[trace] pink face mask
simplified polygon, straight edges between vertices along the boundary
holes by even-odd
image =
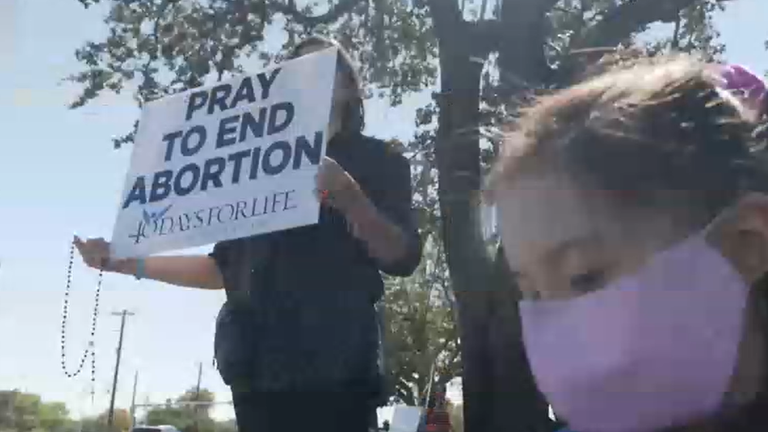
[[[649,432],[683,424],[714,414],[720,407],[736,364],[748,289],[743,279],[719,253],[708,245],[701,233],[657,255],[638,273],[613,282],[601,290],[568,300],[542,301],[521,301],[520,306],[526,348],[539,388],[547,397],[558,416],[562,416],[573,430],[581,432]]]

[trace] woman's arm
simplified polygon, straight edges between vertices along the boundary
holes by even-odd
[[[138,276],[144,279],[149,279],[183,287],[217,290],[224,288],[223,277],[214,259],[207,255],[183,255],[179,256],[156,256],[143,258],[143,269],[139,275],[140,259],[128,259],[119,261],[107,266],[107,270],[128,275]]]
[[[354,178],[335,161],[326,156],[318,171],[317,180],[318,195],[323,203],[339,210],[353,227],[353,234],[367,245],[369,254],[378,264],[379,270],[394,276],[409,276],[414,272],[420,261],[422,246],[417,225],[413,219],[411,203],[410,166],[408,160],[400,154],[395,156],[391,154],[377,159],[376,163],[387,164],[381,169],[383,173],[376,186],[381,192],[375,197],[368,197]]]
[[[363,196],[347,215],[352,223],[354,235],[365,243],[368,247],[369,253],[378,261],[385,265],[390,265],[403,259],[408,254],[408,240],[402,229],[382,214],[368,198]]]
[[[224,287],[223,278],[219,263],[215,260],[216,256],[199,255],[177,256],[157,256],[140,259],[133,258],[116,260],[110,259],[109,252],[110,244],[102,238],[83,240],[75,236],[74,242],[84,261],[90,267],[104,271],[136,276],[143,279],[149,279],[159,281],[178,286],[205,289],[220,289]],[[218,244],[215,250],[220,250],[227,249]]]
[[[381,185],[382,194],[375,202],[362,193],[349,209],[346,215],[351,223],[354,235],[365,243],[371,256],[375,259],[381,271],[394,276],[410,276],[419,265],[422,249],[422,245],[417,224],[413,217],[410,166],[407,159],[398,154],[390,160],[392,162]]]

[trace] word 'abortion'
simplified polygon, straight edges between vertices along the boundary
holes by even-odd
[[[165,145],[164,161],[168,162],[172,160],[177,149],[180,155],[187,158],[194,156],[207,144],[212,143],[218,149],[235,146],[231,153],[212,157],[203,161],[194,160],[176,170],[166,169],[155,172],[149,179],[145,176],[137,176],[122,206],[124,210],[134,203],[141,205],[161,201],[171,196],[185,196],[191,193],[238,184],[242,179],[255,180],[261,175],[276,176],[288,169],[299,170],[305,160],[312,165],[319,165],[324,141],[323,131],[316,131],[313,137],[302,135],[295,136],[292,141],[278,140],[264,146],[258,145],[252,148],[238,149],[236,145],[253,138],[264,138],[284,131],[293,123],[295,112],[292,102],[279,102],[239,114],[221,118],[216,133],[211,135],[203,125],[195,125],[185,130],[168,133],[162,137]],[[252,103],[257,101],[251,77],[245,77],[234,92],[231,84],[222,84],[207,90],[192,93],[188,99],[186,119],[192,119],[196,111],[205,109],[205,114],[210,115],[232,109],[242,102]],[[264,74],[257,75],[261,88],[261,100],[269,99],[269,90],[280,69],[276,69],[268,76]]]

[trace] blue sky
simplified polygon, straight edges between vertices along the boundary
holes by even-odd
[[[107,407],[120,319],[109,314],[125,308],[137,313],[127,323],[117,405],[129,406],[133,373],[139,370],[138,401],[163,402],[195,384],[198,362],[203,361],[203,385],[217,393],[219,400],[229,400],[229,394],[211,363],[215,315],[224,299],[223,293],[190,290],[108,274],[104,280],[97,344],[97,374],[95,403],[89,402],[89,371],[74,380],[65,379],[60,366],[59,333],[69,247],[72,235],[110,237],[131,149],[113,150],[109,139],[127,131],[138,113],[129,96],[107,96],[81,110],[69,111],[65,106],[77,94],[74,87],[59,83],[62,77],[79,69],[72,52],[86,39],[99,39],[105,30],[100,19],[103,9],[84,10],[76,0],[0,0],[0,122],[3,134],[0,145],[0,389],[16,388],[41,394],[45,399],[65,401],[76,416],[101,412]],[[759,71],[768,70],[768,56],[762,46],[768,35],[764,25],[768,4],[763,0],[737,0],[717,20],[730,61],[744,63]],[[84,268],[78,259],[75,265],[68,352],[70,366],[74,366],[85,345],[97,274]],[[368,105],[369,132],[384,138],[410,135],[413,109],[419,102],[411,99],[401,110],[387,110],[379,101]],[[217,409],[217,417],[229,417],[231,409]]]

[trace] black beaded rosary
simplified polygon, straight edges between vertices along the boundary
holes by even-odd
[[[99,301],[102,284],[103,271],[99,272],[97,287],[95,293],[94,307],[93,311],[90,338],[77,368],[74,372],[70,372],[67,368],[66,363],[66,327],[68,316],[69,299],[71,286],[75,244],[73,243],[70,248],[69,262],[67,272],[67,277],[63,307],[61,331],[61,363],[63,371],[68,378],[74,378],[82,372],[86,360],[89,354],[91,358],[91,394],[92,398],[95,385],[96,366],[95,339],[99,306]]]

